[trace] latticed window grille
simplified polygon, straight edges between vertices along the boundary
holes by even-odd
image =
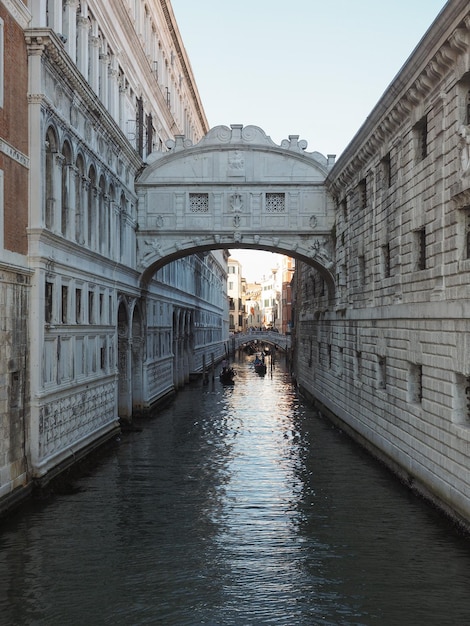
[[[285,193],[266,193],[266,212],[276,213],[285,212]]]
[[[209,198],[207,193],[190,193],[189,196],[190,211],[196,213],[204,213],[209,211]]]

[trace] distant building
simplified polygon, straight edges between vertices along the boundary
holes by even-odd
[[[278,267],[272,269],[271,273],[261,279],[261,305],[262,325],[264,328],[281,330],[282,325],[281,315],[282,311],[280,304],[281,304],[281,283],[282,277]]]
[[[245,308],[243,302],[246,282],[242,275],[242,267],[241,263],[232,257],[229,257],[228,262],[227,289],[227,294],[229,302],[229,328],[230,332],[242,332],[245,328]]]
[[[247,283],[244,296],[244,305],[246,316],[245,328],[248,329],[254,328],[258,329],[262,326],[261,297],[261,283]]]
[[[295,314],[293,303],[293,290],[292,283],[295,270],[295,260],[287,255],[282,258],[280,271],[281,275],[281,306],[280,310],[281,316],[281,324],[280,331],[284,334],[291,334],[294,322]]]

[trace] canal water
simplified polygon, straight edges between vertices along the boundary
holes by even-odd
[[[171,406],[141,423],[142,431],[123,436],[93,470],[77,479],[71,492],[32,504],[0,526],[0,622],[1,626],[130,625],[296,626],[311,625],[443,626],[470,623],[470,540],[431,507],[419,499],[299,397],[286,372],[278,365],[263,378],[257,375],[246,360],[235,364],[238,373],[234,387],[224,386],[217,380],[204,388],[199,383],[180,392]]]

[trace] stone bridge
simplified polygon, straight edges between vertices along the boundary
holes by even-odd
[[[334,268],[332,232],[334,221],[334,204],[326,189],[324,181],[334,162],[334,157],[306,152],[307,143],[292,135],[278,146],[260,128],[253,126],[232,125],[215,127],[195,146],[181,135],[169,142],[170,152],[152,154],[136,183],[138,198],[138,266],[141,273],[141,284],[144,289],[157,269],[169,262],[190,254],[218,249],[248,248],[281,253],[306,262],[320,270],[328,286],[330,297],[334,295]]]
[[[267,343],[286,351],[291,348],[291,336],[271,331],[251,331],[253,332],[242,333],[238,333],[230,337],[230,349],[233,351],[248,343],[255,341],[262,344]]]

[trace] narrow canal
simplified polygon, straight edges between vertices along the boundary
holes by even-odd
[[[0,624],[12,626],[139,625],[187,626],[334,625],[421,626],[465,624],[470,622],[470,539],[459,534],[449,521],[412,494],[300,398],[280,365],[264,378],[257,376],[246,361],[238,362],[236,385],[224,388],[218,380],[204,388],[197,384],[180,392],[175,402],[152,419],[141,421],[142,431],[124,436],[95,469],[77,481],[75,492],[29,506],[0,526]]]

